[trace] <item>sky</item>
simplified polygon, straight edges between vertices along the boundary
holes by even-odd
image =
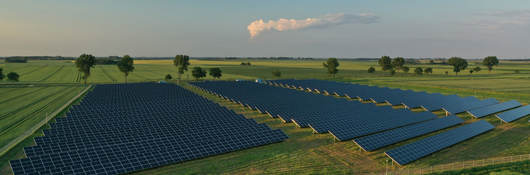
[[[264,1],[242,0],[171,0],[92,0],[88,1],[68,0],[0,0],[0,56],[28,56],[32,55],[67,56],[78,56],[84,52],[98,56],[120,55],[168,57],[178,54],[185,54],[195,57],[275,57],[280,56],[303,57],[330,57],[349,58],[390,56],[415,57],[445,57],[458,56],[466,58],[480,58],[491,55],[495,55],[501,58],[530,58],[530,1],[526,0],[398,0],[331,0],[327,1],[299,0],[270,0]]]

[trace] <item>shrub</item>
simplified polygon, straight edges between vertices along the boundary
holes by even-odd
[[[374,73],[376,71],[374,67],[369,67],[368,69],[368,73]]]
[[[19,75],[15,72],[11,72],[7,74],[8,80],[13,81],[19,81]]]
[[[172,78],[173,77],[169,74],[167,74],[164,79],[167,80],[171,80]]]

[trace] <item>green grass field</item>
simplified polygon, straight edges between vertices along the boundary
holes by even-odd
[[[325,73],[321,60],[290,61],[248,60],[214,61],[192,60],[190,68],[194,66],[200,66],[204,68],[219,67],[224,71],[221,80],[248,79],[274,79],[271,71],[278,70],[282,72],[282,78],[306,79],[311,78],[350,82],[378,86],[382,86],[467,96],[472,95],[481,98],[496,98],[500,100],[515,99],[527,104],[530,102],[530,62],[503,62],[491,72],[484,70],[472,75],[465,71],[456,76],[452,72],[447,76],[444,71],[452,71],[451,67],[443,65],[408,65],[412,72],[415,67],[433,67],[434,73],[430,75],[417,75],[399,72],[394,76],[390,76],[388,72],[381,72],[375,61],[340,61],[339,73],[334,79]],[[388,158],[381,152],[397,145],[373,152],[362,152],[352,141],[334,142],[330,134],[312,134],[311,129],[305,128],[298,128],[292,124],[285,124],[280,121],[198,91],[190,86],[186,86],[211,99],[261,123],[267,123],[270,127],[282,129],[290,138],[283,142],[206,158],[139,172],[137,174],[205,174],[212,173],[245,174],[280,173],[286,174],[299,173],[305,174],[318,173],[347,173],[383,171]],[[71,61],[31,61],[27,63],[4,63],[0,61],[0,67],[4,68],[4,74],[13,71],[20,73],[20,82],[0,81],[0,146],[19,135],[43,119],[46,114],[58,108],[82,89],[80,75]],[[501,124],[497,118],[489,115],[486,120],[497,126],[495,130],[419,160],[405,167],[422,167],[453,162],[530,153],[530,125],[527,117],[508,124]],[[128,82],[153,81],[161,80],[167,73],[177,78],[176,69],[170,60],[136,60],[136,69],[128,77]],[[124,82],[124,78],[115,65],[95,65],[88,83],[101,83]],[[34,144],[31,136],[0,158],[0,174],[11,174],[7,160],[24,157],[22,147]],[[371,75],[366,70],[372,65],[378,70]],[[192,79],[189,71],[181,77],[187,81]],[[253,66],[240,66],[239,63],[250,61]],[[461,115],[468,122],[476,120],[467,115]],[[470,68],[477,66],[478,62],[471,62]],[[42,134],[35,132],[34,137]]]

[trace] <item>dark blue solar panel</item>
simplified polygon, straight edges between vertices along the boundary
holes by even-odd
[[[466,100],[458,102],[450,103],[447,104],[443,106],[443,109],[450,113],[451,114],[456,114],[464,112],[470,110],[483,107],[494,105],[499,103],[497,100],[492,98],[483,100],[479,100],[474,97],[467,97]]]
[[[476,136],[488,131],[494,129],[494,126],[485,121],[481,120],[476,122],[459,127],[418,141],[405,145],[401,146],[385,152],[385,154],[392,158],[397,164],[404,165],[421,158],[443,149]]]
[[[325,133],[329,132],[334,135],[337,139],[342,141],[365,135],[436,118],[431,112],[419,113],[404,109],[398,110],[394,109],[390,106],[381,107],[374,104],[367,104],[356,101],[351,101],[327,96],[268,85],[250,82],[237,82],[215,81],[213,82],[198,82],[193,84],[209,92],[227,97],[232,100],[258,107],[261,112],[267,113],[272,117],[278,117],[285,122],[293,122],[300,127],[312,127],[316,133]],[[275,82],[280,84],[285,82]]]
[[[396,143],[410,139],[419,136],[450,127],[464,122],[465,121],[455,115],[446,117],[419,123],[398,128],[379,133],[358,138],[354,139],[354,142],[358,144],[362,148],[367,151],[371,151]]]
[[[529,115],[530,115],[530,105],[526,105],[528,106],[525,106],[513,109],[496,115],[498,118],[505,122],[511,122],[526,116]]]
[[[339,94],[347,96],[351,98],[357,98],[365,100],[370,100],[379,103],[389,103],[393,105],[404,105],[409,108],[415,108],[420,107],[430,111],[444,109],[450,113],[453,114],[464,112],[471,109],[499,103],[494,99],[480,100],[474,97],[460,97],[456,95],[446,95],[435,93],[418,92],[409,90],[393,89],[382,87],[337,82],[320,80],[298,80],[288,79],[286,80],[273,80],[272,83],[281,83],[287,85],[312,89],[317,89],[321,91],[335,92]]]
[[[51,123],[51,129],[44,130],[45,136],[35,138],[36,145],[24,148],[27,158],[10,161],[14,174],[121,174],[209,156],[282,141],[288,137],[280,130],[272,130],[267,126],[256,122],[208,100],[181,87],[170,84],[136,83],[132,84],[98,85],[67,113],[65,118],[57,118],[57,123]]]
[[[469,109],[468,113],[477,118],[479,118],[492,114],[503,111],[521,106],[522,104],[515,100],[511,100],[511,101],[506,102],[489,106],[484,107],[470,110]]]

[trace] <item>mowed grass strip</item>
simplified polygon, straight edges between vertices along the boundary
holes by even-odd
[[[65,103],[83,88],[76,86],[61,86],[59,87],[39,87],[37,91],[32,94],[26,95],[0,105],[0,148],[6,144],[11,140],[19,136],[30,128],[44,119],[47,114],[51,113]],[[27,90],[32,90],[35,88],[27,88]]]

